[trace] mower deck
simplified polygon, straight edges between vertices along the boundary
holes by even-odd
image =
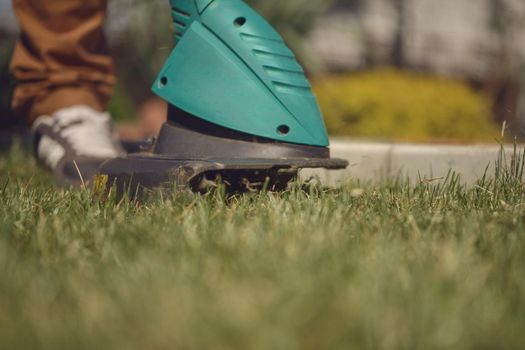
[[[121,194],[127,193],[132,195],[153,189],[170,190],[181,188],[188,188],[196,192],[202,192],[208,190],[219,182],[223,183],[229,191],[238,192],[249,192],[264,189],[279,191],[286,188],[287,184],[297,176],[298,170],[307,168],[345,169],[348,165],[348,161],[337,159],[283,158],[279,159],[246,159],[228,158],[186,159],[146,153],[140,153],[108,161],[100,167],[99,176],[103,176],[106,189],[116,186],[117,192]]]

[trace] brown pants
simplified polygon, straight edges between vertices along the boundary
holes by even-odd
[[[40,115],[53,113],[55,110],[79,104],[87,105],[99,110],[104,110],[111,96],[116,79],[112,60],[108,52],[103,30],[103,26],[107,10],[107,0],[13,0],[13,6],[21,27],[21,36],[15,48],[10,67],[11,72],[18,81],[14,94],[12,104],[14,111],[30,124]]]

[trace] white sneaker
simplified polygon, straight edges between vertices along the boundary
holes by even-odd
[[[52,116],[42,116],[36,119],[32,129],[35,136],[35,153],[38,160],[53,171],[55,178],[60,185],[79,185],[83,182],[87,184],[96,173],[99,166],[105,161],[125,154],[112,123],[108,113],[102,113],[84,105],[78,105],[56,111]]]

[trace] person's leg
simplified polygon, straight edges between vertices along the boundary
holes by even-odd
[[[38,160],[52,170],[58,183],[63,185],[78,184],[82,181],[89,181],[97,171],[99,165],[106,160],[121,155],[123,151],[108,114],[104,113],[116,80],[112,60],[108,52],[103,30],[107,7],[107,0],[12,0],[20,24],[21,34],[13,55],[10,70],[18,81],[12,103],[14,110],[31,125],[35,138],[35,154]]]
[[[12,104],[16,113],[30,124],[40,115],[51,115],[57,110],[76,105],[84,105],[103,112],[111,96],[115,80],[113,62],[108,52],[103,30],[103,25],[107,10],[107,0],[13,0],[13,6],[20,23],[21,35],[13,55],[10,70],[18,82],[14,92]]]

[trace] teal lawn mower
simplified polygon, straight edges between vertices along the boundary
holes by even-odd
[[[134,191],[141,188],[173,188],[174,184],[197,191],[205,189],[208,184],[221,180],[231,191],[252,191],[264,188],[280,190],[297,176],[298,170],[305,168],[343,169],[349,165],[345,160],[330,159],[329,140],[318,104],[302,68],[279,34],[255,11],[241,0],[171,0],[172,17],[176,30],[176,46],[153,85],[153,92],[169,103],[167,120],[150,150],[111,160],[102,165],[100,173],[108,186],[116,184],[118,188]]]

